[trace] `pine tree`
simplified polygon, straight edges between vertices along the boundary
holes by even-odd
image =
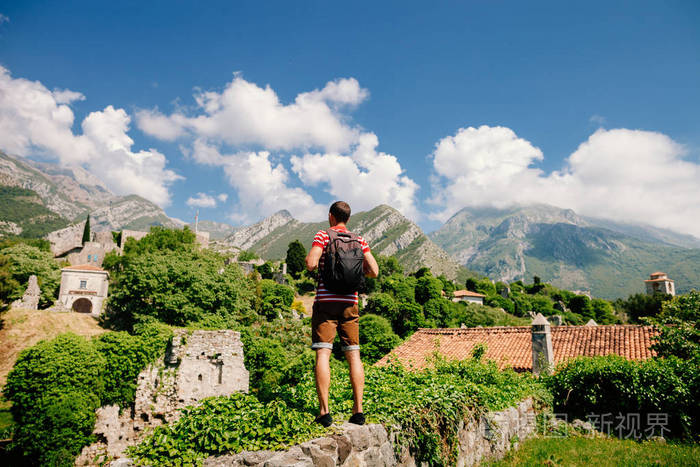
[[[298,239],[288,244],[286,260],[288,271],[294,278],[299,278],[300,274],[305,268],[305,263],[306,251],[304,246]]]
[[[84,229],[82,239],[82,244],[83,244],[90,241],[90,233],[91,235],[90,226],[90,216],[89,213],[84,227]]]

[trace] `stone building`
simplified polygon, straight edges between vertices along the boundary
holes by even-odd
[[[104,301],[107,297],[109,276],[107,271],[93,264],[84,264],[82,265],[65,267],[61,271],[61,282],[58,301],[64,307],[77,312],[88,313],[97,316],[101,313]]]
[[[655,272],[650,275],[650,279],[644,281],[646,286],[646,292],[648,295],[652,295],[657,292],[665,293],[666,294],[675,295],[675,288],[674,281],[668,278],[667,274],[663,272]]]
[[[463,302],[474,303],[478,304],[483,305],[483,301],[485,297],[485,295],[467,290],[458,290],[453,293],[453,302]]]
[[[128,446],[136,444],[154,427],[176,421],[180,415],[180,409],[198,404],[204,398],[215,396],[226,396],[238,392],[248,393],[249,387],[249,373],[244,366],[244,351],[239,332],[228,330],[207,331],[201,330],[189,331],[181,329],[175,331],[171,346],[163,358],[144,369],[137,377],[137,385],[133,410],[121,410],[117,404],[97,409],[94,433],[100,441],[84,448],[80,456],[76,461],[76,465],[96,465],[95,459],[101,456],[121,457]]]

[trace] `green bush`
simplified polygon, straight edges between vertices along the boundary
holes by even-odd
[[[589,414],[621,414],[639,413],[644,430],[647,413],[668,413],[670,434],[676,436],[689,436],[698,434],[698,422],[694,417],[700,410],[697,399],[700,392],[697,361],[685,361],[675,358],[634,361],[615,355],[595,357],[579,357],[557,367],[555,373],[544,380],[551,391],[555,402],[554,411],[567,413],[572,417],[585,418]]]
[[[285,285],[279,284],[272,280],[268,279],[264,279],[260,281],[262,297],[261,297],[263,301],[268,300],[273,297],[280,297],[285,307],[291,307],[295,296],[294,291],[291,287]]]
[[[137,462],[149,465],[183,465],[195,464],[204,457],[239,452],[245,450],[281,450],[320,435],[323,431],[320,425],[313,423],[313,416],[307,412],[302,412],[289,407],[282,401],[262,403],[253,396],[239,393],[230,396],[205,399],[200,406],[184,409],[181,418],[172,425],[159,427],[139,445],[129,450],[129,455],[134,457]]]
[[[95,347],[99,353],[103,355],[106,362],[103,374],[105,389],[102,399],[102,405],[119,404],[123,409],[133,403],[137,384],[137,376],[147,365],[163,355],[172,336],[172,332],[169,327],[153,323],[149,323],[136,328],[140,335],[132,335],[125,332],[112,332],[101,335],[95,341]]]
[[[7,379],[3,394],[13,403],[12,412],[16,425],[11,450],[22,453],[29,461],[47,464],[69,465],[84,445],[92,441],[91,432],[94,425],[94,411],[100,404],[100,398],[104,392],[103,372],[105,365],[105,359],[86,338],[68,333],[47,341],[43,341],[21,353]]]
[[[362,358],[369,363],[374,363],[388,353],[401,342],[400,338],[393,332],[390,322],[385,318],[381,316],[370,314],[366,314],[361,317],[359,321],[359,334]]]

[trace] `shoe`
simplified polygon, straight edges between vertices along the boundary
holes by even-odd
[[[322,426],[327,428],[331,426],[333,422],[332,418],[330,414],[331,413],[329,413],[319,416],[315,419],[315,422],[321,424]]]
[[[357,414],[353,414],[349,420],[349,422],[358,425],[364,425],[365,423],[365,417],[363,413],[355,413]]]

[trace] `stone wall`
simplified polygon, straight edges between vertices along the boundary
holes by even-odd
[[[213,396],[229,395],[235,392],[249,392],[249,374],[244,365],[243,347],[239,332],[230,330],[208,331],[197,330],[189,333],[185,330],[176,330],[172,343],[163,359],[149,366],[138,375],[134,406],[121,412],[117,405],[102,407],[96,410],[96,423],[93,431],[99,442],[84,448],[75,465],[94,465],[101,458],[123,456],[127,446],[138,443],[149,429],[167,423],[171,423],[179,419],[179,409],[195,404],[202,399]]]
[[[204,462],[204,467],[241,467],[245,466],[268,467],[297,466],[295,467],[318,466],[328,467],[333,466],[389,466],[416,467],[416,462],[407,449],[398,445],[396,433],[389,433],[382,425],[374,424],[359,426],[346,423],[340,427],[339,432],[330,436],[315,439],[293,447],[286,451],[264,451],[244,452],[233,455],[207,458]],[[498,459],[521,441],[535,434],[536,424],[535,419],[536,413],[531,399],[526,399],[515,406],[502,411],[488,413],[482,416],[465,422],[458,432],[459,450],[456,465],[460,467],[475,465],[484,459]]]

